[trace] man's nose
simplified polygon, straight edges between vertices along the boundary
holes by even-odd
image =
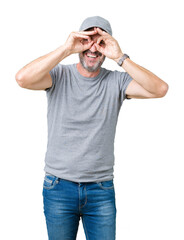
[[[92,52],[96,52],[97,50],[96,46],[93,44],[89,50]]]

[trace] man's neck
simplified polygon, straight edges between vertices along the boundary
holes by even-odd
[[[100,69],[99,69],[95,72],[90,72],[85,69],[80,62],[77,64],[77,69],[78,71],[82,76],[90,78],[95,77],[100,73]]]

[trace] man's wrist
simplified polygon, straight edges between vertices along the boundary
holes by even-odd
[[[130,58],[127,54],[123,54],[119,59],[117,62],[117,64],[121,67],[122,66],[125,59]]]
[[[65,45],[61,45],[58,49],[62,57],[63,55],[64,59],[66,57],[72,54],[71,53],[71,52],[69,48],[64,44]]]
[[[122,58],[124,54],[121,52],[118,57],[114,59],[114,60],[117,64],[121,58]]]

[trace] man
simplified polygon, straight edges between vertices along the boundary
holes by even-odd
[[[65,43],[54,51],[33,61],[21,69],[16,75],[16,80],[21,87],[36,90],[46,90],[48,102],[48,141],[45,159],[45,176],[43,188],[44,209],[49,239],[54,240],[76,239],[79,221],[81,216],[87,240],[115,240],[116,218],[115,191],[113,181],[114,151],[114,141],[116,125],[120,108],[125,98],[159,98],[165,96],[168,90],[168,85],[154,74],[133,62],[127,55],[123,53],[117,41],[112,36],[112,30],[109,22],[103,18],[96,16],[85,19],[78,32],[72,32]],[[101,67],[106,56],[120,65],[126,71],[111,71]],[[80,60],[78,64],[64,65],[60,63],[65,57],[78,52]]]

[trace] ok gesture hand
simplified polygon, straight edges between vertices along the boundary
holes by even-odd
[[[123,54],[119,45],[117,41],[111,35],[104,31],[99,28],[95,28],[97,29],[97,33],[102,36],[100,36],[95,44],[97,50],[107,57],[111,59],[112,59],[117,62],[121,57]]]
[[[95,30],[91,31],[90,31],[72,32],[69,36],[65,44],[65,45],[68,50],[70,54],[83,52],[84,51],[90,48],[94,42],[91,40],[90,36],[96,34],[97,32],[96,28]]]

